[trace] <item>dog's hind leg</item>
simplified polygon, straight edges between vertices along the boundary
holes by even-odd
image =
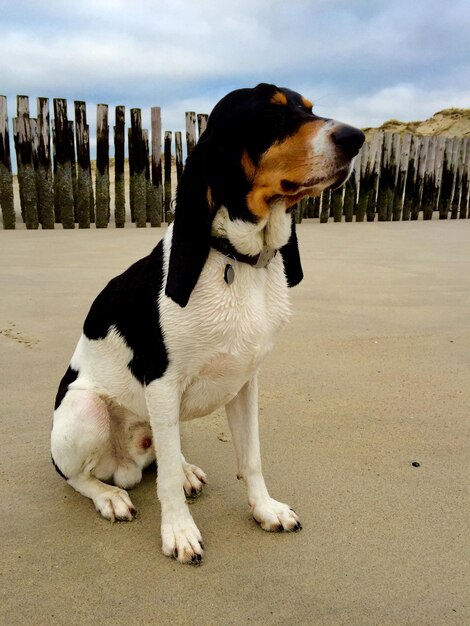
[[[124,489],[106,484],[102,480],[110,480],[116,470],[116,460],[113,452],[110,435],[111,431],[109,411],[105,401],[92,391],[70,389],[66,394],[55,412],[51,437],[51,449],[53,461],[57,469],[70,485],[83,495],[91,499],[102,516],[110,520],[131,520],[135,515],[135,509],[127,493]]]

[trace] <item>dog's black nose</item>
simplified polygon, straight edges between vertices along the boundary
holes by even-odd
[[[341,125],[333,132],[331,136],[334,142],[343,152],[350,159],[357,155],[364,142],[365,138],[364,133],[360,130],[351,126],[345,125]]]

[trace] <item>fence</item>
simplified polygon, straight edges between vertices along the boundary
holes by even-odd
[[[469,201],[470,140],[466,138],[448,138],[441,136],[425,137],[413,135],[375,131],[367,140],[355,162],[354,172],[344,187],[337,190],[323,193],[321,197],[304,199],[300,204],[299,217],[319,217],[321,222],[327,222],[331,216],[336,221],[364,221],[417,220],[421,215],[423,219],[431,219],[436,215],[441,219],[470,218]]]
[[[151,107],[151,139],[148,130],[142,128],[141,108],[130,109],[130,128],[125,128],[125,106],[115,107],[114,142],[114,168],[110,168],[108,105],[97,104],[96,145],[96,164],[90,160],[90,130],[87,123],[85,102],[74,101],[74,122],[68,119],[66,99],[53,99],[54,118],[51,123],[48,98],[37,98],[37,118],[30,117],[28,96],[17,96],[17,115],[12,124],[18,171],[18,191],[22,218],[27,228],[54,228],[55,224],[62,224],[63,228],[89,228],[93,222],[97,228],[105,228],[111,221],[111,203],[115,227],[123,227],[128,218],[138,227],[159,226],[162,221],[172,221],[171,199],[183,168],[183,140],[181,132],[175,132],[175,157],[172,156],[173,132],[164,131],[163,151],[160,107]],[[470,218],[468,177],[470,166],[470,139],[414,136],[375,132],[367,141],[355,163],[354,173],[340,190],[324,192],[321,197],[304,199],[296,209],[298,222],[304,217],[318,217],[320,222],[335,221],[393,220],[432,219],[436,214],[441,218]],[[0,198],[4,228],[15,228],[16,218],[6,96],[0,96]],[[190,153],[207,122],[207,115],[186,113],[186,149]],[[129,160],[125,160],[126,134]]]

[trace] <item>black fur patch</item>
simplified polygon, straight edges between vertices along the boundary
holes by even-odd
[[[291,235],[287,244],[280,249],[280,252],[283,258],[285,275],[287,279],[288,287],[293,287],[299,284],[303,278],[303,272],[301,264],[300,256],[295,226],[295,218],[292,214]]]
[[[54,467],[56,471],[63,479],[68,480],[68,479],[63,473],[60,469],[55,462],[53,457],[51,455],[51,460]]]
[[[159,243],[150,255],[136,262],[122,274],[111,280],[94,301],[85,321],[83,330],[86,337],[91,340],[104,339],[113,325],[133,352],[133,357],[127,366],[141,384],[147,384],[163,375],[168,365],[168,357],[159,322],[158,298],[162,288],[163,278],[163,242]]]
[[[69,385],[74,382],[77,378],[79,372],[69,366],[60,382],[58,390],[56,397],[54,409],[55,410],[59,407],[67,392]]]

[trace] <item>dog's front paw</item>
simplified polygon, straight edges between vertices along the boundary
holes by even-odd
[[[95,496],[93,499],[96,509],[100,512],[103,517],[113,522],[116,520],[125,521],[131,521],[136,515],[136,511],[126,491],[118,487],[109,486],[109,488]]]
[[[302,529],[298,516],[288,505],[270,498],[259,501],[251,501],[249,502],[254,519],[259,523],[262,529],[271,532],[278,532],[287,531],[296,532]]]
[[[183,563],[189,563],[195,565],[199,565],[203,557],[203,547],[201,534],[190,514],[189,511],[179,514],[166,514],[162,520],[161,535],[162,533],[162,549],[164,554],[177,560]]]

